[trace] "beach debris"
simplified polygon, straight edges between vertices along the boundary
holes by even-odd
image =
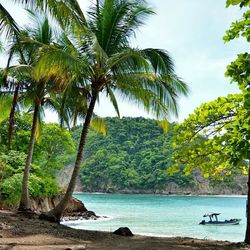
[[[72,248],[67,248],[64,250],[84,250],[88,249],[84,246],[76,246]]]
[[[133,234],[129,228],[127,227],[121,227],[119,228],[112,233],[114,234],[124,236],[133,236]]]

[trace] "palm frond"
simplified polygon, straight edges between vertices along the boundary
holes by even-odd
[[[169,130],[170,126],[170,124],[168,120],[167,120],[158,120],[157,123],[160,128],[162,128],[162,129],[165,135]]]
[[[107,85],[106,88],[108,97],[109,97],[112,104],[116,112],[118,117],[120,118],[120,114],[118,105],[115,95],[110,87]]]
[[[170,74],[173,72],[174,66],[173,62],[171,58],[166,51],[158,49],[147,48],[149,49],[147,49],[142,50],[142,52],[143,56],[149,61],[153,68],[155,73],[160,74]]]
[[[65,0],[56,1],[54,0],[13,0],[17,3],[21,4],[25,7],[32,10],[37,11],[37,10],[41,11],[41,10],[51,14],[61,26],[65,29],[69,28],[69,27],[73,30],[79,30],[84,31],[86,22],[85,17],[79,5],[77,0],[69,0],[71,1]]]
[[[8,11],[4,8],[4,7],[0,2],[0,34],[3,34],[5,31],[5,37],[8,39],[10,39],[13,35],[18,36],[19,30],[17,23],[15,21]]]
[[[143,69],[145,71],[143,72],[148,72],[150,68],[150,65],[149,65],[147,60],[143,55],[139,49],[135,49],[130,48],[122,50],[120,53],[116,53],[109,57],[107,61],[107,65],[108,70],[112,70],[114,72],[124,72],[122,73],[129,72],[134,72],[139,71],[140,73]]]
[[[121,47],[128,47],[129,43],[128,39],[134,34],[134,30],[144,23],[145,18],[154,13],[146,4],[145,1],[141,1],[121,0],[117,1],[113,0],[107,0],[105,1],[97,2],[97,4],[92,6],[88,14],[90,18],[89,26],[94,33],[97,37],[99,43],[105,52],[109,55],[118,52]]]
[[[107,132],[106,124],[105,123],[103,119],[98,116],[95,116],[91,121],[91,125],[90,123],[91,128],[95,130],[96,132],[100,133],[104,136],[106,136]]]
[[[54,83],[61,84],[65,86],[71,81],[79,78],[83,79],[85,76],[89,76],[90,72],[89,66],[84,60],[76,57],[64,51],[54,47],[50,46],[51,47],[44,47],[42,51],[40,52],[41,56],[34,68],[33,73],[33,77],[38,81],[41,79],[53,79]]]

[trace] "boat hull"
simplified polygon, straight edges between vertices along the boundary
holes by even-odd
[[[202,225],[217,226],[226,226],[235,225],[239,225],[239,224],[241,220],[242,219],[230,219],[232,220],[218,221],[203,221],[198,224]]]

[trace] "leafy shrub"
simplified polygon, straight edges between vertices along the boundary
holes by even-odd
[[[52,177],[46,176],[40,176],[40,177],[33,174],[31,174],[29,180],[29,192],[31,197],[44,197],[53,196],[57,194],[58,193],[58,189],[56,179]],[[22,177],[23,177],[22,173],[17,173],[8,178],[5,179],[0,185],[1,197],[9,204],[15,205],[19,202],[21,194],[22,181]]]

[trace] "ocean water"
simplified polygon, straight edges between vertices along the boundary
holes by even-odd
[[[162,236],[166,237],[177,236],[193,237],[203,239],[225,240],[238,242],[244,240],[244,236],[246,225],[245,209],[246,203],[246,197],[242,196],[232,197],[234,196],[177,196],[155,195],[103,194],[93,194],[84,193],[73,195],[77,198],[83,201],[88,210],[92,210],[98,215],[109,217],[95,220],[83,220],[64,222],[67,226],[82,229],[108,231],[112,232],[120,227],[129,227],[133,233],[137,234],[155,236]],[[203,219],[202,215],[209,212],[217,212],[222,214],[218,218],[222,220],[233,218],[238,218],[242,219],[240,225],[228,226],[203,226],[198,223]]]

